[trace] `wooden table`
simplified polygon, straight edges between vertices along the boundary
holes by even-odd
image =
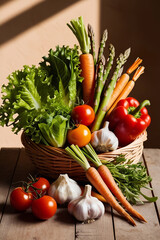
[[[82,224],[77,222],[73,217],[69,215],[66,208],[58,208],[58,209],[54,217],[46,221],[40,221],[34,218],[29,209],[26,213],[16,213],[11,207],[9,203],[9,195],[12,189],[12,184],[22,180],[26,180],[28,173],[35,174],[36,170],[25,154],[24,149],[16,148],[3,148],[0,152],[0,219],[1,223],[0,230],[0,240],[53,240],[76,240],[74,239],[83,240],[115,240],[150,240],[148,239],[156,240],[160,239],[160,225],[159,227],[160,219],[160,199],[158,199],[156,203],[147,203],[134,207],[147,219],[148,223],[141,223],[136,220],[137,226],[133,227],[127,222],[112,210],[110,206],[106,205],[106,213],[102,218],[90,224]],[[147,167],[149,175],[152,177],[152,185],[153,191],[147,190],[148,195],[160,196],[160,149],[145,149],[141,159]]]

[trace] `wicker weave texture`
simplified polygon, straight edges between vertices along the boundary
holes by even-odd
[[[38,144],[37,144],[32,141],[23,133],[22,132],[21,140],[23,145],[24,145],[26,153],[29,157],[39,172],[41,174],[55,179],[60,175],[58,174],[63,174],[67,173],[70,177],[78,181],[86,181],[86,179],[84,171],[81,166],[66,153],[64,149]],[[111,161],[112,160],[117,156],[124,153],[127,160],[131,160],[132,163],[137,163],[139,160],[142,154],[143,150],[143,142],[147,140],[147,134],[145,131],[140,137],[130,144],[122,148],[120,148],[114,151],[101,154],[98,155],[101,160]]]

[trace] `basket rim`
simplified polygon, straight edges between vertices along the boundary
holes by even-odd
[[[21,135],[21,141],[24,147],[31,147],[31,146],[37,150],[37,149],[41,149],[58,152],[65,153],[66,155],[66,152],[64,148],[56,147],[52,146],[48,146],[43,144],[33,142],[25,132],[24,130]],[[123,147],[117,148],[116,150],[107,152],[105,153],[98,153],[99,156],[106,154],[111,154],[115,155],[120,154],[121,151],[126,151],[135,147],[141,143],[147,140],[147,131],[144,131],[142,134],[131,143]]]

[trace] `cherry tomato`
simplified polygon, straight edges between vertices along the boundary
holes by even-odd
[[[30,207],[32,203],[33,199],[33,194],[28,192],[28,193],[24,191],[22,187],[18,187],[16,188],[11,192],[10,196],[10,200],[11,206],[15,208],[16,210],[20,211],[24,211]]]
[[[31,206],[33,214],[38,218],[44,220],[51,218],[56,212],[57,208],[57,204],[55,200],[50,196],[46,195],[43,196],[43,197],[36,199],[32,201],[32,206]]]
[[[80,125],[76,125],[76,128],[72,130],[68,130],[67,137],[67,139],[70,144],[74,144],[80,146],[78,147],[82,147],[86,145],[90,142],[91,138],[91,133],[88,127],[82,124],[78,124]]]
[[[40,196],[42,196],[47,193],[50,186],[50,185],[49,181],[45,178],[42,177],[36,178],[32,185],[34,185],[32,186],[38,189],[42,189],[41,190],[37,190],[38,193],[42,195]],[[37,194],[35,192],[34,188],[30,187],[29,189],[36,198]]]
[[[91,106],[84,104],[85,105],[80,105],[75,107],[72,111],[71,115],[72,119],[76,122],[75,123],[85,124],[84,125],[88,126],[93,122],[95,118],[95,114],[93,108]]]

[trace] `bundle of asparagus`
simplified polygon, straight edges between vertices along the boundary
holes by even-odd
[[[95,46],[95,35],[92,27],[89,23],[88,28],[88,36],[90,40],[90,54],[92,54],[94,60],[95,74],[95,86],[94,99],[93,108],[96,115],[95,120],[92,126],[91,131],[93,132],[99,129],[103,121],[112,111],[115,107],[118,101],[119,100],[127,97],[133,88],[135,84],[135,82],[144,71],[144,67],[138,67],[142,61],[140,58],[137,58],[130,68],[125,72],[127,73],[122,74],[123,66],[126,62],[130,54],[131,50],[129,47],[122,55],[122,52],[116,60],[116,66],[113,72],[111,79],[109,79],[109,75],[111,71],[113,64],[115,56],[115,47],[111,44],[109,44],[109,55],[107,61],[105,60],[104,51],[106,43],[108,36],[108,32],[106,28],[102,35],[98,52],[98,55],[96,59]],[[129,82],[130,74],[137,69],[137,70],[132,79]]]

